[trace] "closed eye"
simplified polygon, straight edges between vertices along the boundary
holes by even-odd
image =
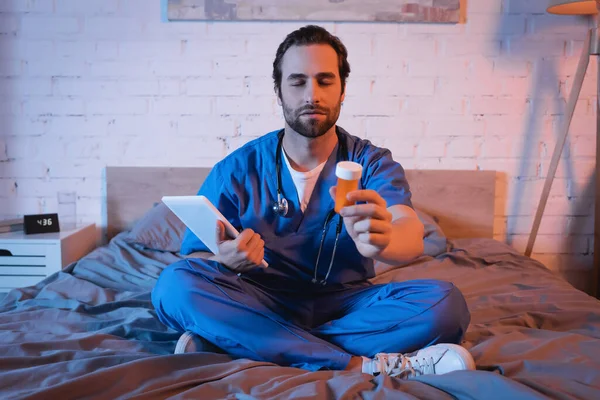
[[[316,75],[315,77],[319,86],[330,86],[335,84],[336,80],[336,75],[332,73],[323,72]],[[304,74],[291,74],[287,79],[287,80],[291,86],[301,86],[305,85],[308,77]]]
[[[330,80],[321,80],[317,83],[321,86],[329,86],[334,84],[335,83]],[[298,87],[306,84],[306,81],[302,81],[293,81],[289,84],[292,86]]]

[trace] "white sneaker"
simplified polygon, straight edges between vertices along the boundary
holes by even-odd
[[[458,370],[474,370],[476,366],[472,356],[466,349],[458,345],[452,344],[437,344],[408,354],[390,353],[380,353],[376,355],[374,359],[367,362],[363,362],[363,372],[375,375],[383,373],[393,377],[408,378],[422,375],[431,374],[439,375]]]
[[[187,331],[181,335],[176,345],[175,349],[174,354],[178,354],[198,352],[202,352],[223,353],[223,350],[219,348],[200,336],[197,335],[190,331]]]

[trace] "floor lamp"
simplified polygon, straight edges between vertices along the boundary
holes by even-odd
[[[600,9],[600,0],[550,0],[547,12],[562,15],[594,15],[595,26],[587,33],[581,56],[568,100],[566,113],[559,137],[554,150],[549,169],[525,252],[526,257],[531,255],[541,220],[564,146],[577,102],[589,64],[590,56],[596,56],[598,61],[600,54],[599,32],[600,20],[598,13]],[[593,268],[594,276],[593,284],[596,297],[600,295],[599,291],[600,285],[599,267],[600,247],[600,231],[599,227],[600,217],[600,174],[596,173],[595,202],[594,245],[594,264]],[[596,105],[597,117],[596,127],[597,143],[596,155],[600,154],[600,104],[597,97]],[[600,93],[600,67],[597,82],[598,88],[597,92]]]

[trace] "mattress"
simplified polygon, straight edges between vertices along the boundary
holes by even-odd
[[[472,353],[477,365],[476,371],[459,371],[437,376],[422,376],[407,380],[342,371],[307,371],[213,353],[172,354],[179,334],[160,323],[150,301],[150,294],[158,276],[166,266],[181,259],[177,251],[177,234],[169,240],[169,231],[154,233],[151,239],[161,241],[161,246],[149,246],[132,239],[132,231],[122,232],[105,245],[32,287],[13,290],[0,303],[0,392],[2,398],[54,399],[109,398],[191,398],[286,399],[290,398],[445,399],[512,399],[523,398],[600,399],[600,302],[573,287],[539,263],[518,253],[506,244],[490,239],[466,239],[447,241],[444,250],[434,255],[426,255],[407,265],[396,266],[379,264],[374,283],[433,278],[452,282],[463,292],[473,318],[462,345]]]

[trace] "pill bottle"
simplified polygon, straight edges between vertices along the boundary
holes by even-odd
[[[337,164],[336,168],[337,184],[336,189],[335,210],[338,214],[342,208],[354,204],[348,200],[346,195],[350,192],[358,189],[359,183],[362,173],[362,166],[357,163],[349,161],[342,161]]]

